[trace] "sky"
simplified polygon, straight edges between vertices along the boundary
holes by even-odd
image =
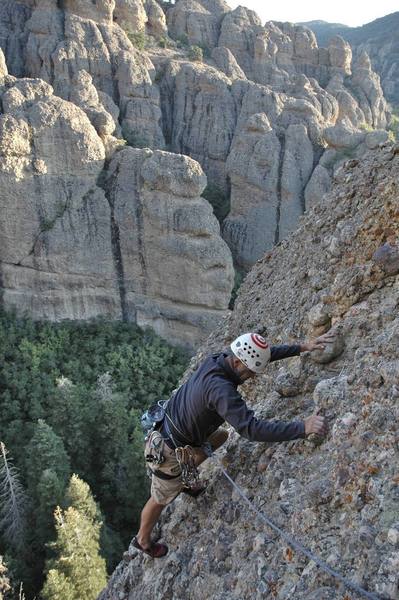
[[[281,0],[270,2],[263,0],[244,0],[237,2],[230,0],[225,0],[232,9],[239,5],[244,6],[255,11],[261,19],[263,23],[269,20],[299,22],[305,22],[315,20],[322,20],[334,23],[340,23],[354,27],[359,26],[399,10],[399,0],[380,0],[376,2],[354,2],[350,0],[335,0],[329,2],[318,0]]]

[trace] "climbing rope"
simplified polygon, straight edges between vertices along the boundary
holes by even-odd
[[[253,504],[241,489],[230,476],[224,468],[221,462],[210,450],[208,446],[205,450],[209,457],[213,457],[218,463],[223,474],[244,501],[256,514],[259,518],[263,522],[287,542],[287,544],[297,551],[305,555],[323,570],[331,576],[343,583],[345,587],[370,600],[386,600],[384,598],[366,590],[351,581],[327,565],[325,562],[315,555],[307,548],[297,541],[290,535],[280,528]]]

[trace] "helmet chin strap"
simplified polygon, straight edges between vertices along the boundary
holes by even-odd
[[[233,369],[242,382],[240,383],[244,383],[247,379],[251,378],[251,375],[247,374],[248,370],[251,374],[252,372],[248,368],[241,360],[236,357],[230,357],[231,361],[231,365]]]

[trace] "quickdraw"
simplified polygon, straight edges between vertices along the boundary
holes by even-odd
[[[178,462],[182,472],[182,481],[183,485],[190,488],[196,488],[199,484],[199,473],[195,461],[195,457],[194,452],[192,447],[187,445],[183,447],[176,447],[175,452],[176,458]]]

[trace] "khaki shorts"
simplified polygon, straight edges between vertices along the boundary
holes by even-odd
[[[163,454],[165,459],[163,463],[159,465],[149,462],[146,463],[151,471],[160,471],[168,475],[178,475],[176,478],[165,480],[155,476],[151,476],[151,496],[158,504],[165,505],[170,504],[178,495],[184,487],[182,482],[180,466],[176,458],[175,453],[165,442],[163,445]],[[218,430],[208,438],[208,442],[215,447],[213,442],[220,439],[220,430]],[[145,445],[144,454],[146,458],[151,452],[148,440]],[[193,447],[194,455],[200,452],[202,453],[202,449]],[[223,436],[224,440],[227,438],[227,433]],[[220,444],[215,444],[216,448]]]

